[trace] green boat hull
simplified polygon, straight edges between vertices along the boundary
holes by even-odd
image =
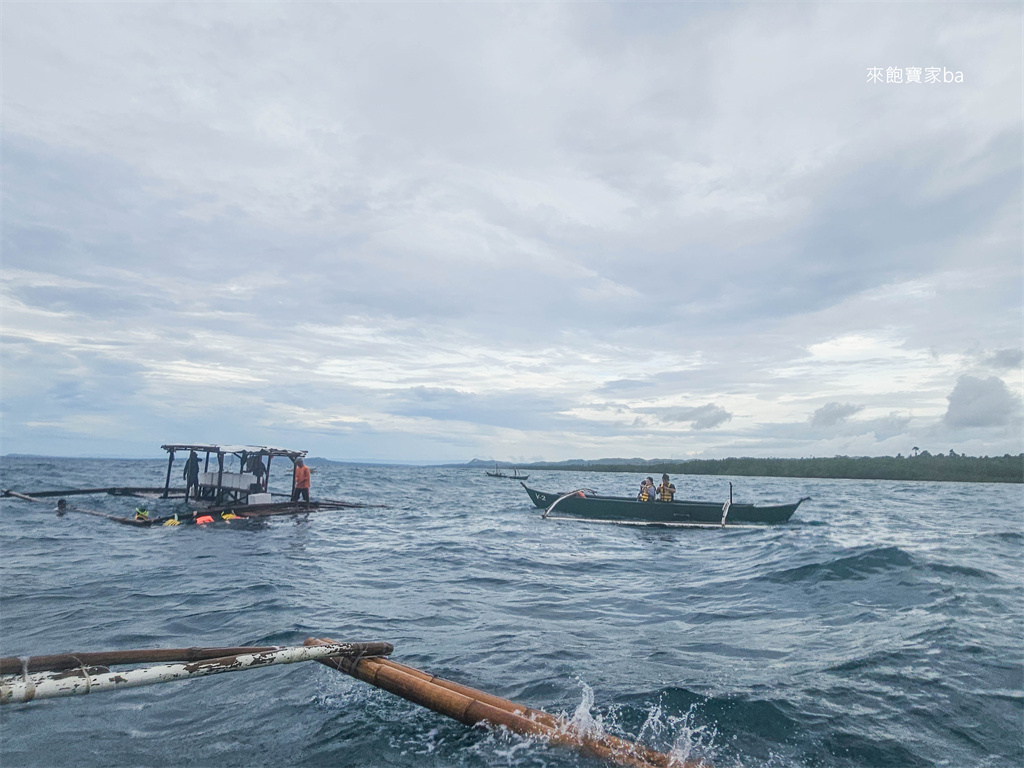
[[[662,525],[685,524],[704,524],[717,525],[735,523],[760,523],[771,524],[787,522],[806,498],[790,504],[765,506],[731,503],[726,514],[725,503],[683,500],[668,502],[653,501],[643,502],[634,499],[606,496],[580,491],[569,494],[552,494],[524,486],[536,507],[547,510],[551,517],[569,517],[596,521]]]

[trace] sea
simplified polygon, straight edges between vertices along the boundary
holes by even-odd
[[[300,644],[309,637],[393,643],[393,660],[567,718],[578,728],[625,737],[690,761],[718,767],[1024,766],[1024,496],[1021,485],[692,476],[674,476],[678,497],[726,501],[731,481],[736,502],[779,503],[810,496],[787,525],[700,529],[624,526],[544,519],[517,481],[490,478],[480,469],[314,464],[312,496],[381,505],[270,519],[260,524],[138,528],[75,512],[57,518],[53,504],[0,499],[0,656],[16,656],[156,647]],[[591,767],[604,762],[506,731],[464,726],[312,661],[127,690],[0,706],[0,766],[19,766],[428,766]],[[0,460],[1,487],[19,490],[164,485],[166,462],[8,457]],[[551,493],[585,488],[632,497],[643,476],[616,473],[531,471],[528,485]],[[98,495],[68,497],[79,508],[127,516],[140,500]],[[181,501],[148,501],[150,515],[188,512]]]

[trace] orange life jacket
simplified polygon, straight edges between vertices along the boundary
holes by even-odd
[[[214,522],[213,516],[208,515],[204,515],[199,517],[195,521],[197,525],[205,524]]]

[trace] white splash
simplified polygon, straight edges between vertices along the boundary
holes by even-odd
[[[718,733],[714,725],[698,724],[698,706],[694,704],[682,715],[666,714],[661,703],[652,705],[643,724],[634,739],[620,725],[620,709],[612,706],[605,715],[594,713],[594,691],[586,682],[576,679],[582,690],[581,700],[571,718],[567,718],[570,730],[577,734],[598,738],[607,734],[613,734],[659,749],[656,745],[670,743],[669,753],[673,766],[700,766],[711,765]]]
[[[605,734],[604,722],[600,715],[596,716],[592,713],[594,702],[594,690],[582,680],[577,680],[582,689],[582,696],[581,700],[569,721],[570,730],[580,735],[598,738]]]
[[[696,765],[705,765],[705,759],[712,754],[717,732],[717,727],[708,725],[697,725],[697,707],[694,703],[682,716],[669,716],[664,719],[673,738],[670,754],[674,761],[681,765],[685,765],[692,761]]]

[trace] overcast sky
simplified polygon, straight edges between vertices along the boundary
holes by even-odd
[[[1022,452],[1022,6],[1018,3],[506,3],[4,3],[2,9],[2,453],[156,456],[165,441],[276,444],[335,459],[426,461],[908,454],[913,449],[986,455]]]

